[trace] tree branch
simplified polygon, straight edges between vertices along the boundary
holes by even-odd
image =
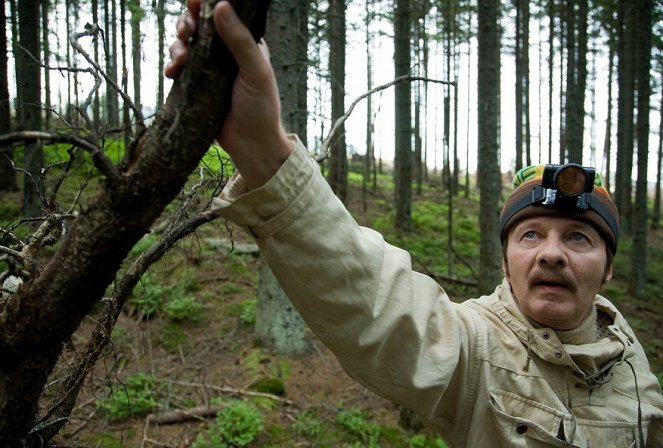
[[[168,99],[151,126],[140,138],[136,146],[135,157],[122,166],[118,181],[103,183],[98,194],[73,222],[58,250],[41,272],[31,283],[23,285],[0,312],[0,397],[0,446],[38,445],[39,437],[27,435],[34,426],[38,401],[48,377],[61,353],[63,345],[104,294],[130,250],[180,191],[191,173],[207,150],[229,110],[232,88],[237,71],[236,64],[216,33],[211,18],[200,20],[198,38],[191,48],[187,65],[171,89]],[[235,0],[234,5],[237,12],[251,30],[263,30],[268,0]],[[205,10],[211,10],[215,1],[206,0]],[[257,41],[262,34],[253,34]]]
[[[85,36],[96,36],[95,30],[91,28],[83,32],[73,33],[70,37],[70,44],[87,60],[89,64],[93,66],[97,73],[101,74],[108,84],[112,86],[115,91],[121,96],[127,106],[132,109],[136,118],[138,127],[137,133],[140,134],[145,130],[144,118],[142,112],[138,106],[136,106],[129,96],[122,90],[112,78],[108,76],[105,72],[89,55],[78,42],[78,39]],[[98,26],[94,28],[98,30]]]
[[[68,373],[55,394],[56,399],[49,404],[48,408],[40,417],[37,427],[33,432],[48,440],[58,433],[65,422],[62,418],[71,414],[78,395],[85,379],[103,351],[110,343],[112,331],[135,286],[150,267],[159,260],[179,241],[192,233],[201,226],[216,219],[217,215],[207,209],[178,224],[181,213],[176,212],[171,217],[170,223],[160,240],[142,254],[134,261],[118,284],[112,297],[104,300],[104,307],[101,318],[97,320],[96,327],[83,348],[78,352]],[[185,209],[188,201],[184,200],[178,210]],[[45,424],[49,420],[53,422],[62,422],[62,424]]]
[[[112,182],[118,181],[120,177],[116,168],[102,149],[93,143],[86,139],[72,134],[63,134],[41,131],[31,131],[19,131],[0,135],[0,145],[12,143],[25,140],[33,140],[38,139],[46,142],[55,144],[60,143],[66,143],[83,149],[89,153],[92,159],[94,166]],[[0,148],[0,154],[10,151],[11,148]]]
[[[373,94],[386,89],[399,83],[404,82],[422,81],[426,82],[450,85],[454,86],[456,83],[453,81],[448,81],[440,80],[424,77],[420,77],[408,75],[403,75],[389,82],[376,87],[366,92],[355,99],[344,114],[335,121],[328,135],[323,142],[321,146],[321,153],[316,157],[316,161],[319,163],[325,160],[329,155],[329,146],[340,128],[350,116],[359,102]]]

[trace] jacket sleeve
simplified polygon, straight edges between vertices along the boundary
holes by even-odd
[[[247,193],[239,175],[231,180],[214,204],[221,215],[242,226],[256,238],[262,253],[287,295],[319,339],[332,350],[347,373],[375,393],[412,409],[431,427],[456,426],[448,420],[464,418],[474,400],[473,391],[477,369],[472,369],[472,357],[476,358],[476,321],[467,308],[451,302],[445,292],[430,278],[413,271],[408,253],[386,243],[379,233],[359,226],[328,186],[319,169],[296,137],[291,136],[296,149],[277,174],[259,189]]]

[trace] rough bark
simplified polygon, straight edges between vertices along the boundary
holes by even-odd
[[[569,161],[582,164],[583,160],[584,110],[584,104],[587,70],[586,64],[587,46],[587,0],[582,1],[567,1],[566,27],[567,33],[567,57],[565,125],[564,140]]]
[[[311,348],[310,342],[306,334],[306,327],[303,320],[281,288],[266,262],[262,261],[260,266],[259,299],[257,307],[256,336],[262,342],[277,353],[292,356],[303,354]]]
[[[630,234],[632,229],[632,179],[634,140],[635,74],[635,63],[634,59],[635,49],[634,41],[635,25],[635,16],[633,2],[618,2],[618,45],[617,49],[618,57],[618,100],[617,123],[617,159],[615,181],[615,202],[620,212],[620,228],[626,234]]]
[[[266,36],[266,40],[272,43],[270,47],[270,58],[276,74],[282,108],[282,120],[286,129],[297,134],[303,142],[307,141],[307,76],[308,14],[309,0],[274,0],[270,8],[269,22],[271,26]],[[288,355],[299,355],[310,349],[310,342],[307,337],[305,323],[280,286],[266,262],[261,260],[259,295],[256,322],[256,337],[267,347],[278,353]]]
[[[481,231],[479,293],[491,292],[499,282],[501,277],[500,264],[501,257],[499,231],[499,208],[498,203],[501,190],[501,173],[499,159],[498,133],[500,52],[500,34],[499,30],[500,0],[479,0],[479,33],[478,102],[481,106],[478,115],[479,143],[478,172],[478,181],[480,192],[480,214],[479,218]]]
[[[42,24],[42,56],[44,63],[48,66],[51,52],[50,48],[49,35],[50,28],[49,21],[49,13],[51,0],[41,0]],[[44,80],[43,84],[44,90],[44,128],[49,129],[50,128],[51,108],[52,110],[51,97],[51,92],[50,71],[48,68],[44,70]]]
[[[411,215],[412,201],[413,154],[411,138],[412,134],[411,123],[411,85],[407,83],[400,83],[395,85],[395,145],[394,176],[395,228],[409,232],[412,228],[412,219]],[[410,0],[396,0],[394,16],[394,44],[395,78],[409,74],[411,65],[410,18]]]
[[[158,42],[157,46],[158,50],[158,73],[163,73],[164,68],[165,48],[165,0],[158,0],[156,6],[156,12],[158,28],[157,38]],[[157,112],[162,106],[164,101],[164,77],[159,77],[157,89],[156,102],[156,108]]]
[[[188,65],[173,87],[166,104],[149,129],[137,142],[135,150],[127,153],[127,158],[114,175],[110,175],[98,194],[73,222],[55,255],[6,302],[0,313],[0,406],[0,446],[41,446],[39,441],[29,438],[28,434],[35,421],[36,404],[47,378],[60,354],[63,342],[72,334],[92,307],[103,295],[127,253],[180,190],[187,178],[207,149],[229,108],[230,92],[237,68],[213,30],[211,20],[201,20],[198,39],[192,50]],[[265,9],[268,1],[252,2],[234,2],[238,12],[251,26],[255,36],[263,35]]]
[[[141,80],[141,53],[142,49],[141,42],[141,23],[144,13],[140,5],[139,0],[129,0],[128,3],[129,10],[131,11],[131,43],[132,65],[133,95],[133,100],[139,111],[142,111]]]
[[[661,206],[662,173],[663,169],[663,94],[659,106],[659,136],[658,141],[657,164],[656,176],[655,191],[651,222],[651,228],[656,229],[660,228]],[[663,81],[661,84],[661,89],[663,92]]]
[[[329,67],[331,82],[331,105],[332,123],[336,122],[345,112],[345,62],[346,40],[345,7],[345,0],[330,0],[328,12],[329,32]],[[331,145],[328,180],[330,185],[337,196],[345,203],[347,199],[348,185],[347,179],[348,169],[347,155],[344,125],[343,124]]]
[[[19,43],[21,48],[16,55],[17,72],[21,71],[18,78],[20,86],[19,115],[19,129],[36,130],[41,129],[41,68],[38,61],[40,57],[39,3],[28,0],[18,0],[18,19]],[[23,213],[27,216],[38,216],[41,212],[41,205],[40,196],[41,184],[40,171],[43,166],[43,153],[41,144],[38,140],[26,141],[23,164],[26,172],[23,184]]]
[[[109,77],[113,82],[117,83],[118,73],[117,42],[117,23],[118,19],[116,1],[114,0],[104,0],[104,10],[105,48],[104,50],[106,62],[106,71]],[[109,128],[114,129],[118,128],[119,124],[119,105],[117,92],[107,88],[105,96],[105,120]],[[124,15],[124,9],[121,9],[121,14]]]
[[[11,129],[10,108],[10,101],[8,87],[8,78],[7,37],[6,28],[7,24],[6,9],[4,1],[0,6],[0,106],[0,134],[8,133]],[[10,191],[17,190],[16,175],[12,165],[13,153],[10,146],[0,146],[0,152],[5,153],[0,156],[0,191]]]
[[[636,22],[638,26],[636,30],[636,74],[637,96],[637,121],[636,128],[637,150],[637,174],[634,211],[633,215],[634,221],[633,231],[632,268],[629,285],[630,292],[639,298],[644,298],[645,290],[647,259],[647,231],[648,211],[647,206],[648,184],[647,177],[649,153],[649,147],[650,81],[650,68],[653,2],[649,0],[639,0],[635,2],[636,8]]]

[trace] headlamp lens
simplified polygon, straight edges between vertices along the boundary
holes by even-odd
[[[585,191],[587,183],[587,172],[581,167],[572,165],[564,167],[557,172],[554,183],[559,191],[566,196],[575,196],[579,195]]]

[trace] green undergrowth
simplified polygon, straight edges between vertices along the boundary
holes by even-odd
[[[271,354],[253,339],[257,309],[258,262],[250,257],[223,253],[204,247],[204,237],[226,235],[224,224],[205,226],[198,234],[180,243],[141,279],[112,334],[112,346],[89,381],[92,396],[81,397],[80,417],[90,421],[78,446],[140,446],[146,436],[146,414],[198,407],[211,404],[223,407],[217,416],[182,424],[169,441],[165,431],[149,437],[171,447],[184,442],[197,447],[285,447],[289,446],[441,448],[445,443],[429,431],[411,432],[395,424],[394,407],[360,407],[356,402],[326,402],[322,399],[288,403],[293,392],[291,382],[297,374],[293,360]],[[476,282],[478,274],[479,244],[478,201],[474,190],[470,198],[454,197],[451,244],[448,240],[448,196],[437,186],[425,186],[421,196],[414,196],[412,205],[413,231],[406,233],[394,230],[392,206],[393,185],[387,175],[379,178],[379,190],[367,192],[368,212],[356,206],[351,209],[358,219],[384,234],[387,241],[413,253],[415,270]],[[663,250],[663,236],[660,230],[652,234],[649,246],[647,299],[637,299],[628,293],[631,245],[627,237],[622,239],[614,267],[614,278],[603,294],[617,303],[639,335],[659,380],[663,382],[663,344],[658,325],[648,316],[660,313],[663,300]],[[217,148],[211,148],[190,182],[219,170],[231,171],[225,154]],[[7,227],[20,213],[20,194],[0,195],[0,224]],[[90,163],[77,162],[72,182],[63,185],[70,199],[90,171]],[[149,232],[131,251],[126,266],[159,241],[159,234]],[[361,196],[362,176],[350,175],[350,194],[356,199]],[[58,147],[49,152],[49,161],[67,160],[67,147]],[[122,156],[121,144],[108,141],[108,154],[116,161]],[[223,385],[227,382],[243,392],[225,393],[205,385]],[[469,288],[457,297],[475,297],[477,293]],[[22,236],[26,235],[21,225],[14,230]],[[314,351],[310,360],[321,355]],[[226,373],[232,367],[232,375]]]
[[[471,211],[476,209],[476,204],[470,204],[469,208],[465,200],[459,201],[457,208],[453,208],[451,234],[449,234],[448,215],[448,204],[425,198],[414,201],[412,208],[412,218],[413,228],[411,232],[403,232],[395,229],[393,211],[379,216],[371,222],[371,227],[382,233],[386,241],[399,247],[407,249],[413,257],[414,268],[423,272],[463,278],[476,281],[478,273],[476,267],[480,236],[478,225],[478,217]]]

